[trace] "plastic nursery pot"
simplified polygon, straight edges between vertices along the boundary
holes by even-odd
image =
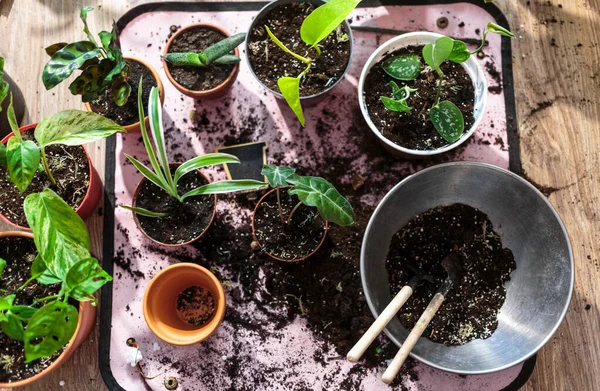
[[[11,78],[5,73],[4,77],[8,84],[10,93],[12,93],[13,97],[13,107],[15,111],[15,115],[18,124],[22,121],[25,111],[25,103],[23,95],[21,91]],[[4,100],[1,105],[0,120],[0,137],[4,137],[10,133],[11,131],[6,113],[11,99],[7,96]]]
[[[91,215],[101,199],[103,188],[102,182],[99,175],[93,166],[90,156],[84,146],[82,146],[86,154],[88,165],[90,170],[89,174],[90,180],[84,199],[76,210],[76,213],[83,219],[85,219]],[[26,231],[30,231],[29,227],[24,227],[17,224],[8,219],[5,215],[0,214],[0,219],[6,222],[12,226]],[[19,128],[21,133],[32,130],[32,131],[36,128],[37,124],[32,124]],[[2,140],[1,143],[6,144],[10,138],[15,135],[11,133]]]
[[[8,383],[0,383],[0,389],[23,387],[31,384],[45,377],[63,364],[84,341],[90,333],[94,325],[96,317],[96,307],[94,307],[88,302],[80,302],[79,307],[79,312],[78,323],[74,334],[62,354],[46,369],[34,376],[19,381]],[[34,239],[31,233],[11,231],[12,232],[0,232],[0,238],[9,237],[24,237]]]
[[[224,319],[226,304],[225,294],[222,285],[216,277],[207,269],[198,265],[190,263],[179,263],[165,268],[152,278],[145,291],[143,302],[143,310],[145,321],[152,332],[163,341],[173,345],[184,346],[198,343],[206,339],[217,329]],[[177,311],[177,298],[183,291],[192,286],[199,286],[211,292],[215,300],[215,312],[211,320],[200,326],[193,326],[179,318]]]
[[[198,99],[206,99],[217,98],[225,94],[233,85],[238,76],[240,67],[238,62],[235,66],[227,79],[216,87],[208,90],[191,90],[181,85],[173,78],[167,62],[163,59],[164,70],[168,79],[176,89],[185,95]],[[180,29],[174,34],[171,36],[166,45],[163,54],[168,54],[175,39],[191,29],[202,28],[214,30],[228,37],[232,35],[222,28],[216,25],[204,23],[195,23]],[[234,50],[234,54],[239,57],[240,55],[238,46]]]
[[[124,56],[124,60],[135,61],[141,64],[149,70],[150,70],[153,75],[158,87],[161,104],[161,106],[164,102],[165,95],[164,94],[164,87],[159,75],[155,69],[147,62],[141,59],[133,57]],[[140,123],[139,121],[132,124],[122,126],[127,133],[137,133],[141,132]],[[132,95],[129,97],[132,98],[137,99],[137,86],[132,86]],[[84,102],[87,111],[93,112],[92,108],[89,102]],[[147,114],[145,118],[145,123],[148,128],[150,126]],[[148,108],[144,108],[146,112]]]
[[[472,56],[465,62],[461,64],[465,69],[473,82],[475,92],[474,103],[474,122],[470,129],[463,133],[460,139],[449,145],[434,150],[419,150],[409,149],[396,144],[384,137],[370,118],[365,100],[364,89],[365,80],[371,69],[383,59],[387,54],[411,45],[418,46],[433,43],[442,35],[429,32],[413,32],[394,37],[381,45],[368,59],[363,69],[359,80],[358,89],[359,104],[363,117],[372,131],[387,151],[396,157],[410,159],[426,158],[449,151],[457,147],[467,140],[474,133],[484,116],[487,100],[487,84],[484,72],[476,59]]]
[[[163,246],[170,247],[178,247],[187,245],[201,238],[208,230],[212,224],[216,214],[217,194],[213,195],[214,199],[214,206],[212,214],[209,222],[203,231],[199,235],[184,243],[170,244],[161,242],[153,238],[144,231],[140,223],[136,213],[132,212],[134,221],[136,225],[139,230],[145,237],[153,242]],[[148,179],[144,177],[137,186],[133,196],[132,204],[135,208],[136,205],[136,201],[141,190],[142,186]],[[199,170],[196,171],[205,179],[208,184],[211,181]],[[169,163],[170,167],[178,167],[181,163]]]
[[[354,45],[352,31],[350,25],[347,20],[344,20],[343,25],[349,38],[350,46],[348,63],[344,71],[337,81],[324,90],[313,95],[300,97],[301,104],[304,106],[311,106],[315,105],[325,98],[326,94],[331,90],[342,80],[343,80],[351,65],[353,54],[353,47]],[[248,43],[252,31],[258,26],[258,22],[267,14],[272,10],[277,7],[293,3],[310,3],[319,6],[325,3],[325,1],[319,0],[276,0],[267,4],[261,9],[253,20],[249,28],[245,43],[245,48],[246,54],[249,53]],[[247,54],[246,57],[246,61],[251,73],[260,84],[277,98],[283,100],[285,99],[282,94],[267,87],[258,77],[255,73]]]
[[[269,252],[265,251],[256,234],[255,223],[255,216],[258,209],[261,203],[271,194],[276,191],[276,189],[272,189],[262,196],[255,208],[252,215],[252,232],[254,240],[258,243],[263,252],[272,258],[279,261],[293,263],[301,261],[306,259],[310,257],[318,251],[323,244],[327,235],[329,225],[328,221],[325,221],[325,227],[322,238],[316,247],[307,255],[299,258],[293,259],[284,259],[271,254]]]

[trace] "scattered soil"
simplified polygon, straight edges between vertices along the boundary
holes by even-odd
[[[202,326],[211,320],[215,314],[216,308],[214,297],[210,291],[200,286],[191,286],[179,294],[177,301],[177,312],[179,317],[185,322],[193,326]]]
[[[90,169],[85,151],[81,146],[50,145],[46,149],[46,154],[50,170],[57,184],[52,186],[44,170],[37,170],[32,182],[23,194],[20,194],[16,186],[9,181],[9,175],[5,166],[0,165],[0,213],[14,223],[24,227],[28,227],[23,208],[23,203],[26,197],[32,193],[42,192],[45,188],[50,188],[54,191],[74,209],[78,208],[84,199],[88,189],[90,180]],[[34,130],[22,133],[23,139],[28,140],[33,140]]]
[[[148,106],[148,102],[151,88],[157,86],[157,82],[149,69],[137,61],[131,60],[125,60],[129,66],[128,82],[132,88],[132,92],[126,103],[122,106],[117,106],[109,89],[95,102],[90,102],[90,106],[94,112],[112,120],[122,126],[131,125],[138,122],[139,118],[137,96],[140,77],[143,77],[142,88],[142,99],[145,110]]]
[[[296,59],[278,47],[268,35],[264,27],[268,26],[272,33],[288,48],[298,54],[314,59],[311,69],[303,79],[300,86],[300,96],[309,96],[322,92],[335,84],[337,80],[341,78],[349,62],[351,42],[347,38],[347,33],[343,26],[333,32],[320,43],[321,52],[320,56],[300,39],[300,28],[306,16],[315,9],[315,5],[307,3],[293,3],[273,8],[256,23],[257,27],[250,31],[248,41],[248,54],[251,66],[255,74],[264,85],[273,91],[280,92],[277,81],[280,77],[287,76],[296,77],[306,68],[306,64]]]
[[[215,88],[221,84],[227,79],[234,69],[236,65],[220,65],[216,64],[209,67],[181,66],[177,66],[167,63],[168,70],[175,81],[187,89],[195,91],[205,91]],[[169,53],[178,52],[190,52],[199,53],[227,37],[217,30],[201,27],[196,27],[187,30],[180,34],[172,43],[169,49]],[[235,54],[232,50],[231,54]]]
[[[325,223],[314,208],[302,205],[293,213],[291,224],[286,223],[292,210],[299,201],[297,196],[289,196],[287,190],[280,190],[280,196],[283,215],[286,222],[282,223],[277,202],[276,192],[270,193],[258,207],[255,215],[254,224],[256,237],[264,251],[276,257],[286,260],[296,260],[306,257],[318,247],[324,235]]]
[[[492,223],[483,212],[464,204],[453,204],[432,209],[415,217],[393,237],[386,262],[390,284],[390,291],[393,297],[417,273],[407,265],[416,263],[419,270],[434,276],[435,282],[425,281],[417,288],[409,300],[398,314],[401,323],[408,329],[412,329],[439,287],[447,275],[441,263],[446,256],[453,253],[459,257],[463,269],[458,281],[454,283],[442,306],[423,334],[430,340],[447,345],[460,345],[477,338],[485,339],[491,336],[498,326],[497,315],[506,298],[506,290],[503,284],[509,281],[511,272],[517,267],[511,250],[502,247],[501,239],[493,229]]]
[[[421,56],[423,46],[408,46],[388,54],[371,69],[365,80],[364,91],[365,102],[371,119],[382,135],[391,141],[403,147],[416,150],[431,150],[440,148],[450,144],[439,135],[429,117],[429,110],[435,102],[438,77],[429,67],[425,67],[416,80],[412,81],[404,81],[396,80],[384,72],[382,65],[385,60],[391,57],[402,54],[417,54]],[[465,122],[464,131],[468,131],[474,122],[473,112],[474,108],[474,90],[473,83],[467,72],[462,65],[447,61],[440,66],[446,77],[442,86],[440,101],[448,100],[457,105],[463,114]],[[409,113],[389,111],[380,100],[381,96],[391,97],[390,81],[395,81],[400,88],[405,85],[418,90],[409,97],[407,103],[413,110]]]
[[[201,235],[209,225],[213,215],[215,200],[214,195],[203,195],[188,198],[182,203],[172,197],[163,190],[145,178],[135,201],[135,206],[155,212],[168,213],[165,217],[158,218],[136,215],[140,225],[145,233],[156,241],[167,244],[182,244],[194,239]],[[209,182],[197,171],[193,171],[181,178],[178,183],[178,189],[180,196]],[[170,165],[173,173],[178,165]]]

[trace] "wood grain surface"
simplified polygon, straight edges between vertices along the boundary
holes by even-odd
[[[518,36],[513,41],[513,63],[518,125],[520,132],[523,166],[527,178],[545,189],[566,225],[572,242],[576,268],[575,292],[566,319],[552,340],[540,351],[535,372],[523,391],[600,391],[600,226],[599,147],[600,141],[600,0],[496,0],[508,19],[512,30]],[[89,20],[91,30],[110,29],[111,23],[132,7],[148,1],[131,0],[0,0],[0,55],[6,57],[6,69],[24,92],[28,111],[24,122],[33,122],[62,109],[84,107],[79,99],[70,95],[67,84],[63,84],[51,91],[46,91],[41,82],[41,72],[47,59],[42,48],[55,42],[81,40],[83,35],[78,14],[81,6],[90,5],[96,8]],[[97,329],[62,368],[27,390],[56,390],[81,391],[106,389],[99,373],[97,361]],[[93,241],[93,250],[97,256],[101,255],[102,218],[96,214],[87,221]],[[104,143],[97,143],[90,149],[95,166],[104,177]]]

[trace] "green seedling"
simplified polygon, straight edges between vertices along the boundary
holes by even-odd
[[[233,50],[243,42],[246,37],[246,33],[239,33],[226,38],[209,47],[202,52],[198,53],[188,52],[184,53],[180,52],[169,53],[162,56],[164,60],[176,66],[185,66],[208,67],[212,65],[231,65],[239,63],[241,60],[239,57],[232,54]]]
[[[410,93],[418,91],[414,89],[407,86],[399,87],[394,81],[390,81],[389,85],[392,90],[392,98],[384,97],[379,97],[387,109],[392,111],[399,112],[409,112],[413,109],[407,105],[406,100],[410,97]]]

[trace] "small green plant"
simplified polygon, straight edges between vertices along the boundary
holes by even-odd
[[[390,81],[388,85],[391,87],[392,93],[391,98],[387,97],[379,97],[387,109],[392,111],[399,112],[409,112],[413,109],[407,105],[406,100],[410,97],[410,93],[418,91],[414,89],[407,86],[399,87],[394,81]]]
[[[142,101],[142,80],[140,84],[138,92],[138,104],[142,137],[152,168],[148,167],[130,155],[125,154],[128,160],[141,172],[143,176],[177,200],[182,203],[189,197],[210,194],[218,194],[257,189],[265,185],[264,182],[253,180],[230,180],[215,182],[200,186],[187,192],[183,195],[179,194],[178,185],[179,180],[187,174],[200,168],[227,163],[240,163],[239,159],[233,155],[220,153],[212,153],[193,158],[179,165],[173,175],[171,171],[167,155],[162,118],[162,109],[157,87],[152,88],[148,105],[149,119],[154,143],[153,147],[143,120],[145,116]],[[146,209],[122,205],[122,207],[144,216],[151,217],[166,217],[166,213],[150,211]]]
[[[202,52],[198,53],[188,52],[184,53],[178,52],[169,53],[162,56],[164,60],[176,66],[187,66],[208,67],[212,65],[231,65],[241,62],[240,58],[230,53],[246,39],[246,33],[239,33],[226,38],[209,47]]]
[[[79,69],[83,72],[70,84],[69,89],[73,95],[81,95],[84,103],[98,100],[101,95],[109,89],[116,105],[123,106],[127,101],[131,92],[131,87],[128,81],[129,68],[118,45],[116,27],[113,23],[112,32],[103,31],[99,32],[100,47],[87,26],[87,14],[94,9],[90,7],[82,7],[80,15],[88,40],[80,41],[69,44],[64,42],[54,44],[46,48],[46,52],[51,58],[44,68],[42,76],[42,80],[46,89],[50,90],[68,78],[75,70]]]
[[[323,178],[310,176],[300,176],[295,173],[295,169],[288,166],[280,167],[268,164],[262,168],[261,174],[265,176],[270,184],[276,191],[279,213],[282,224],[291,224],[293,215],[302,204],[312,207],[316,207],[319,213],[324,220],[332,222],[342,226],[352,225],[354,222],[354,213],[351,205],[335,188],[332,184]],[[280,193],[280,189],[289,187],[288,192],[290,196],[296,195],[299,201],[290,212],[288,216],[284,216],[281,204]]]
[[[0,112],[2,112],[2,108],[1,106],[4,100],[8,95],[9,91],[9,84],[4,79],[4,62],[5,62],[4,58],[0,56]]]
[[[338,27],[360,2],[360,0],[330,0],[314,10],[306,17],[301,26],[300,31],[300,36],[303,42],[316,51],[316,57],[313,59],[306,55],[302,56],[294,52],[285,46],[271,31],[266,25],[264,27],[268,35],[278,47],[296,59],[306,64],[306,68],[296,77],[290,77],[286,76],[278,79],[278,86],[287,103],[296,115],[303,127],[305,120],[300,100],[300,84],[303,78],[310,70],[314,61],[322,54],[318,44],[322,41]]]

